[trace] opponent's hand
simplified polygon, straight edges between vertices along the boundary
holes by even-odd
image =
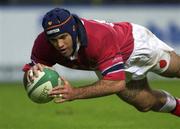
[[[66,101],[71,101],[75,99],[76,95],[76,89],[77,88],[73,87],[72,86],[67,80],[62,77],[59,78],[63,81],[64,84],[62,85],[57,86],[52,89],[49,93],[50,98],[51,97],[52,97],[56,98],[54,100],[55,103],[62,103]]]

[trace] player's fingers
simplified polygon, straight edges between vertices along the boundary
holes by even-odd
[[[58,90],[54,91],[50,91],[48,94],[48,95],[53,97],[53,95],[57,95],[60,94]]]
[[[60,85],[61,86],[57,86],[51,89],[53,90],[50,91],[62,90],[64,89],[64,87]]]
[[[62,103],[67,101],[67,99],[66,99],[60,98],[62,99],[54,99],[54,102],[57,103]]]
[[[38,71],[41,71],[42,73],[44,66],[42,64],[38,63],[39,64],[36,64],[31,68],[33,72],[33,76],[38,77],[39,75]]]
[[[51,96],[61,94],[66,94],[68,92],[67,89],[66,89],[63,87],[56,87],[56,89],[53,89],[47,93],[49,94],[47,95]]]
[[[31,70],[30,69],[27,73],[27,79],[28,83],[33,82],[34,78],[33,71]]]
[[[60,78],[64,83],[64,85],[69,85],[69,83],[64,77],[60,76]]]
[[[66,94],[67,92],[67,90],[56,90],[54,91],[50,91],[48,94],[48,95],[53,96],[53,95]]]
[[[33,75],[33,77],[38,77],[38,67],[36,65],[31,68]]]
[[[58,79],[58,85],[62,86],[63,88],[63,84],[60,77]]]
[[[63,98],[63,94],[52,94],[54,95],[50,95],[48,96],[56,99],[58,98],[62,99]]]
[[[43,71],[43,67],[42,64],[38,63],[37,66],[37,70]]]
[[[31,77],[33,77],[33,71],[30,69],[28,72],[28,76]]]
[[[64,96],[66,95],[62,94],[57,94],[59,95],[54,96],[54,102],[56,103],[60,103],[66,101],[66,98]]]

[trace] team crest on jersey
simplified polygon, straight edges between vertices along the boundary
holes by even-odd
[[[48,25],[51,26],[52,25],[52,21],[48,21]]]

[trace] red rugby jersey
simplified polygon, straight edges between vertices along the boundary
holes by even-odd
[[[130,23],[126,22],[113,23],[99,22],[100,21],[82,19],[87,35],[87,46],[85,47],[81,46],[78,52],[78,59],[76,60],[71,60],[62,56],[61,54],[57,52],[55,48],[48,42],[45,36],[44,32],[43,32],[36,38],[32,51],[31,58],[34,63],[41,63],[45,65],[52,66],[57,63],[61,65],[66,66],[72,68],[84,70],[100,70],[103,76],[103,79],[116,80],[124,80],[125,78],[124,67],[124,63],[128,58],[132,52],[134,46],[132,32],[132,26]]]

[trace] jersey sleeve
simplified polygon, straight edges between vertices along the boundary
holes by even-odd
[[[118,54],[106,60],[99,65],[99,70],[100,70],[103,77],[103,79],[108,80],[125,80],[124,64],[122,59],[121,55]]]
[[[99,60],[100,58],[98,65],[100,70],[103,77],[103,79],[108,80],[125,80],[124,64],[123,59],[121,54],[119,45],[118,44],[118,40],[116,40],[117,36],[116,33],[109,33],[103,40],[103,48],[102,46]]]

